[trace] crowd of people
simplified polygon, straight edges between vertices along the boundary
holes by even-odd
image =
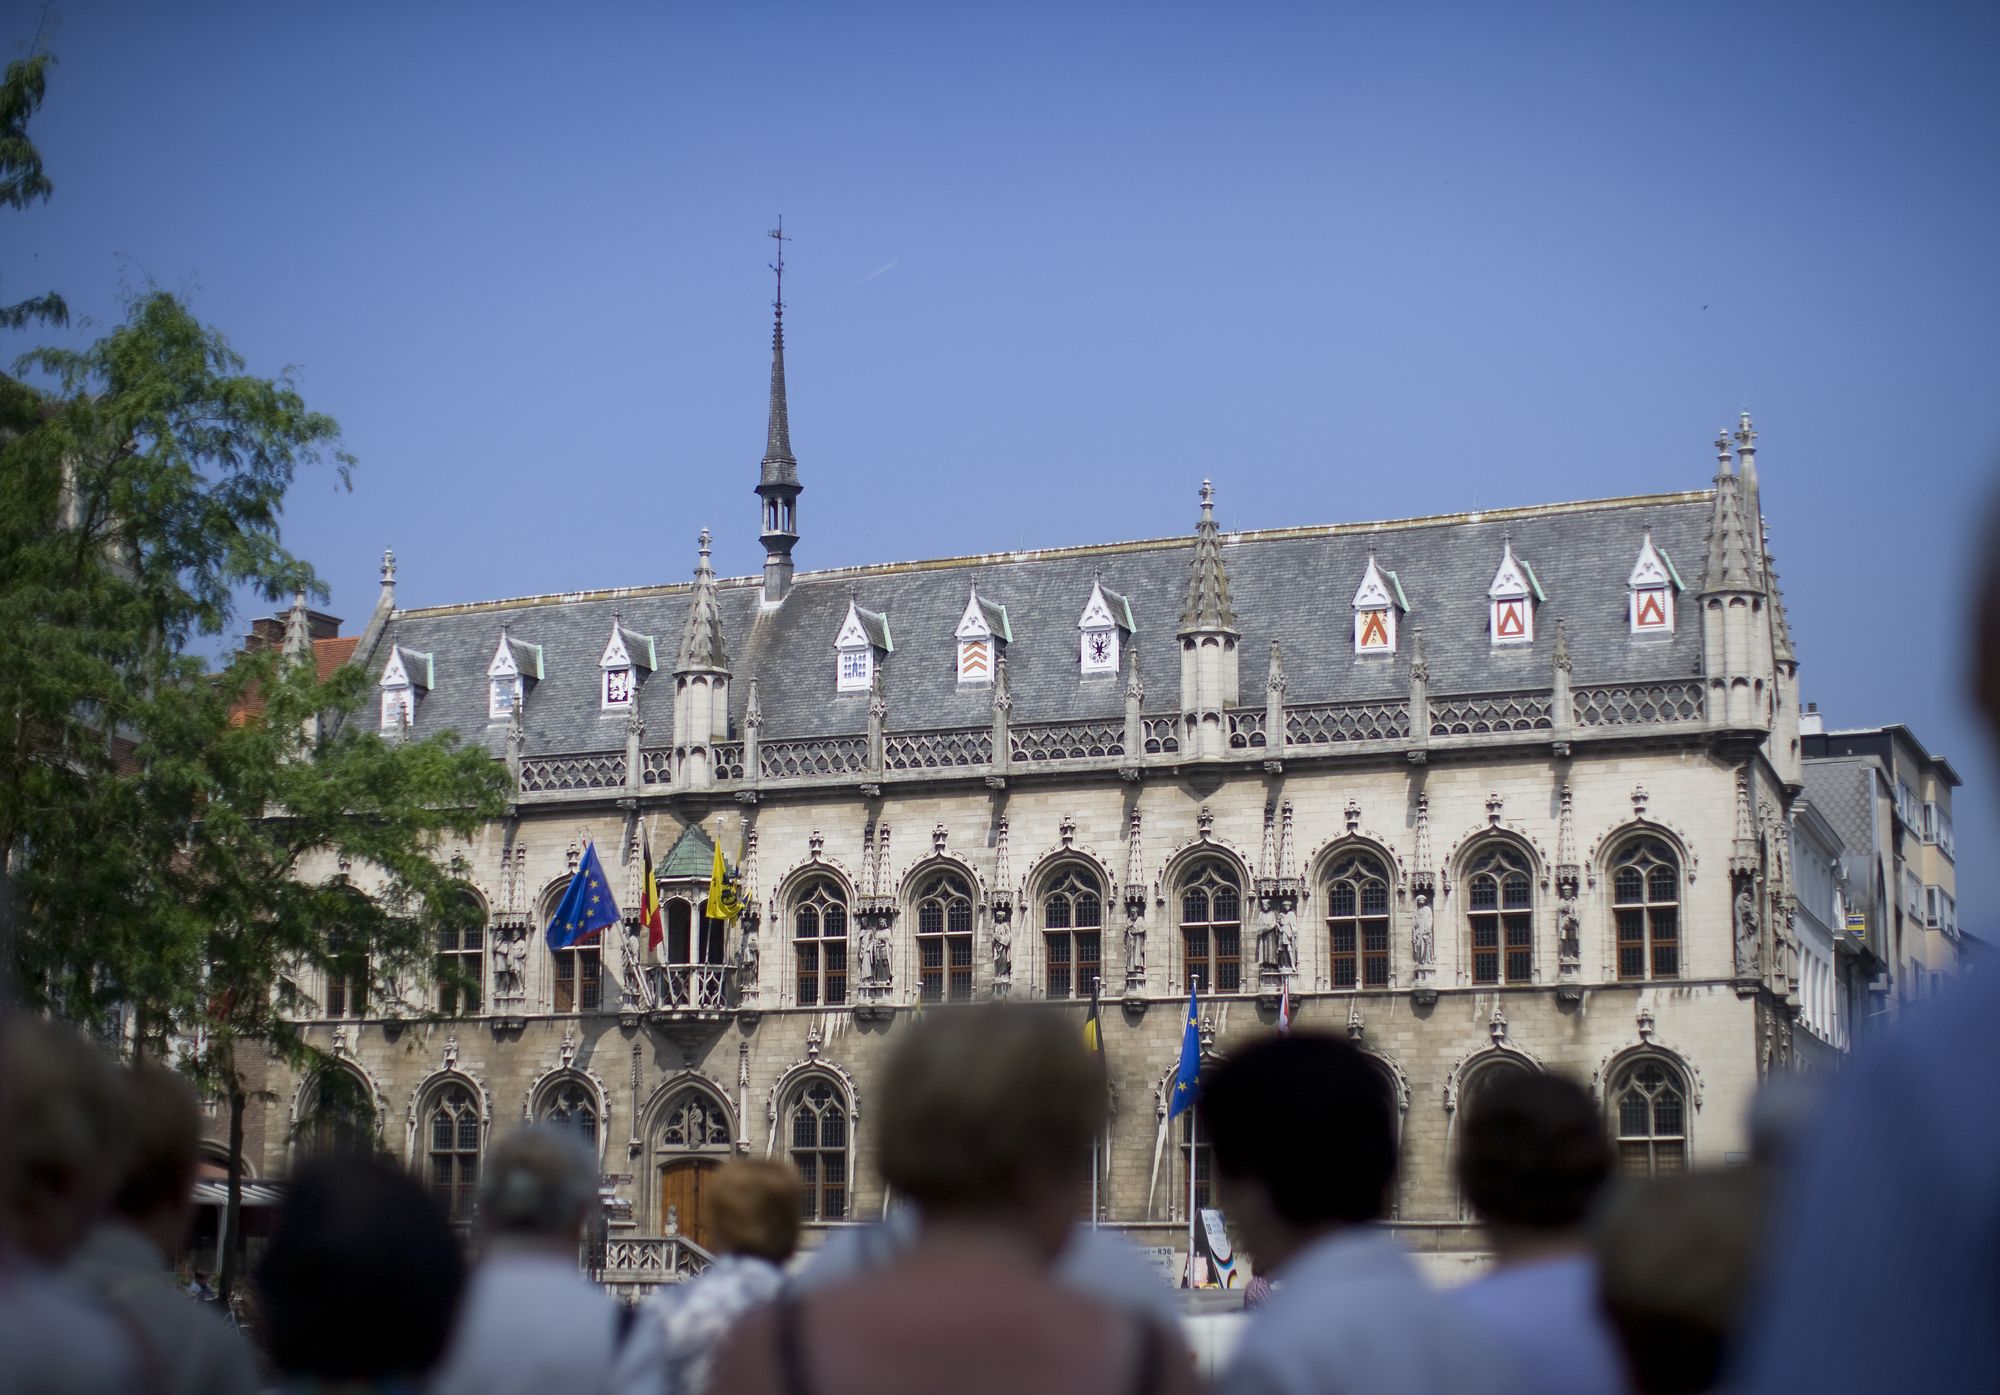
[[[248,1332],[177,1280],[170,1265],[187,1229],[199,1147],[198,1101],[186,1082],[159,1064],[123,1066],[63,1025],[15,1017],[0,1032],[0,1388],[10,1392],[432,1392],[436,1395],[898,1395],[902,1392],[1183,1392],[1214,1383],[1230,1395],[1342,1392],[1600,1395],[1992,1385],[1993,1191],[1976,1158],[1952,1167],[1924,1149],[1942,1120],[1911,1063],[1986,1018],[1994,992],[1981,983],[1851,1071],[1822,1120],[1781,1089],[1759,1113],[1746,1165],[1622,1181],[1590,1093],[1557,1074],[1504,1076],[1468,1101],[1456,1161],[1459,1185],[1489,1237],[1491,1270],[1456,1289],[1433,1286],[1384,1222],[1398,1157],[1390,1109],[1363,1058],[1347,1041],[1303,1032],[1263,1038],[1203,1077],[1202,1102],[1220,1188],[1235,1230],[1265,1283],[1222,1370],[1196,1370],[1175,1295],[1131,1245],[1082,1221],[1088,1150],[1104,1123],[1105,1092],[1073,1023],[1052,1009],[985,1005],[924,1017],[907,1031],[884,1080],[879,1166],[898,1207],[800,1256],[800,1180],[785,1162],[737,1159],[716,1172],[708,1204],[717,1257],[701,1275],[628,1306],[605,1294],[578,1266],[599,1199],[594,1155],[572,1133],[523,1125],[491,1147],[480,1183],[476,1259],[416,1178],[377,1155],[326,1155],[297,1167],[254,1275],[256,1321]],[[1843,1313],[1827,1280],[1861,1262],[1908,1281],[1910,1293],[1877,1296],[1865,1322]],[[1854,1170],[1896,1204],[1852,1206]]]

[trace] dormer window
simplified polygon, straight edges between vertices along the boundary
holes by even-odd
[[[1358,655],[1393,655],[1397,648],[1398,616],[1409,608],[1396,572],[1381,569],[1371,551],[1365,573],[1352,602],[1354,613],[1354,652]]]
[[[836,692],[868,692],[872,685],[879,656],[892,652],[893,646],[890,638],[886,616],[862,608],[852,599],[834,642],[837,657],[836,674]]]
[[[625,629],[615,617],[611,634],[600,660],[600,710],[607,712],[626,711],[634,704],[642,676],[657,666],[653,638]]]
[[[420,693],[429,691],[433,684],[432,654],[393,645],[378,684],[381,695],[380,726],[384,732],[398,731],[414,721],[416,706]]]
[[[505,627],[487,672],[489,683],[489,721],[510,720],[524,701],[526,684],[542,678],[542,651],[540,646],[512,640]]]
[[[1651,633],[1670,634],[1675,630],[1675,595],[1683,586],[1669,555],[1655,546],[1649,531],[1644,538],[1640,554],[1628,579],[1630,632],[1635,635]]]
[[[955,634],[957,645],[957,678],[960,683],[992,683],[998,648],[1011,641],[1011,634],[1006,607],[982,599],[974,586]]]
[[[1489,623],[1491,642],[1495,646],[1533,643],[1535,606],[1546,598],[1531,566],[1512,551],[1511,540],[1506,544],[1502,562],[1489,588],[1490,614]]]
[[[1120,672],[1122,639],[1135,630],[1128,600],[1123,595],[1095,583],[1078,624],[1080,635],[1080,671],[1086,675],[1114,675]]]

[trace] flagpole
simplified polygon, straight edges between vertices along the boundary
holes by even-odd
[[[1100,1208],[1100,1137],[1094,1136],[1091,1142],[1091,1166],[1090,1223],[1093,1230],[1098,1229]],[[1100,1018],[1095,1029],[1097,1034],[1097,1049],[1099,1060],[1103,1060],[1102,1023]],[[1092,1005],[1096,1004],[1101,985],[1101,975],[1094,977]]]
[[[1195,1288],[1196,1206],[1196,1186],[1198,1131],[1198,1092],[1189,1107],[1188,1208],[1188,1259],[1186,1285],[1191,1291]],[[1199,974],[1192,976],[1197,995],[1199,988]]]

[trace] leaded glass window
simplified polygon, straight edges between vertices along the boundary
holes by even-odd
[[[802,1218],[808,1221],[839,1221],[847,1218],[849,1126],[844,1099],[830,1081],[816,1076],[805,1083],[794,1096],[789,1114],[791,1159],[803,1182]]]
[[[568,1079],[545,1095],[541,1117],[543,1122],[555,1128],[573,1132],[595,1152],[599,1133],[599,1116],[595,1091],[581,1081]]]
[[[797,1003],[802,1006],[843,1004],[847,999],[848,957],[848,911],[843,889],[831,879],[823,877],[806,886],[794,904],[793,923],[796,966]]]
[[[472,1016],[480,1011],[483,995],[485,948],[484,908],[469,892],[463,894],[467,907],[478,914],[479,922],[463,926],[440,926],[436,934],[435,971],[435,992],[439,1012],[446,1016]]]
[[[1101,883],[1094,871],[1082,866],[1069,865],[1059,869],[1041,899],[1045,954],[1045,991],[1048,998],[1087,997],[1100,974],[1103,907]]]
[[[1331,981],[1333,988],[1387,987],[1390,980],[1389,884],[1380,859],[1370,852],[1356,852],[1337,861],[1329,876],[1327,894]]]
[[[598,945],[591,943],[554,951],[554,1010],[559,1013],[582,1013],[599,1011],[602,1005],[601,955]]]
[[[1627,1176],[1646,1177],[1687,1170],[1687,1090],[1678,1071],[1656,1059],[1646,1058],[1630,1066],[1616,1078],[1611,1095],[1621,1172]]]
[[[427,1119],[429,1176],[433,1197],[453,1222],[469,1222],[473,1217],[479,1172],[480,1124],[478,1105],[471,1091],[463,1085],[448,1084],[433,1096]]]
[[[1201,992],[1216,994],[1234,993],[1241,990],[1241,890],[1234,870],[1217,861],[1209,861],[1196,866],[1183,883],[1181,893],[1181,930],[1184,954],[1184,989],[1199,979]]]
[[[1614,914],[1617,933],[1617,973],[1618,979],[1679,978],[1679,865],[1674,853],[1660,838],[1648,836],[1636,839],[1624,845],[1613,865],[1612,880]]]
[[[942,870],[923,884],[917,903],[917,945],[920,973],[920,994],[923,1002],[968,1001],[972,998],[973,906],[964,882],[957,874]]]
[[[1476,854],[1468,865],[1467,885],[1473,982],[1479,984],[1514,984],[1531,982],[1533,969],[1533,913],[1530,871],[1524,855],[1510,844],[1494,842]]]
[[[368,957],[357,936],[345,929],[337,928],[328,932],[326,939],[327,957],[325,980],[324,1011],[328,1018],[360,1018],[366,1015],[367,1007],[369,970]]]

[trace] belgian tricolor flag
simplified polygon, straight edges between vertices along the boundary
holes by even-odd
[[[649,835],[642,823],[642,909],[641,920],[648,932],[648,949],[657,953],[664,939],[663,913],[650,848]]]

